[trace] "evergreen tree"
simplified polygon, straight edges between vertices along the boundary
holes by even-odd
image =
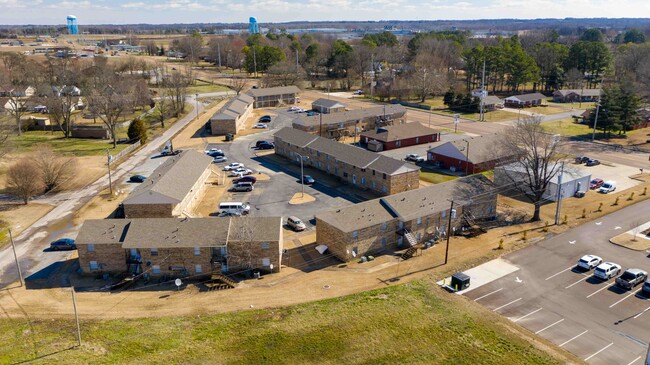
[[[141,144],[146,143],[148,137],[147,134],[147,129],[143,120],[139,118],[135,118],[130,124],[128,129],[127,134],[130,140],[140,139]]]

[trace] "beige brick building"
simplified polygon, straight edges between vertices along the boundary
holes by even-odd
[[[258,270],[264,272],[279,272],[281,266],[283,246],[282,227],[282,217],[222,217],[218,218],[153,218],[88,220],[84,222],[76,241],[78,249],[80,268],[84,274],[113,273],[145,274],[152,276],[171,275],[169,276],[208,275],[213,272],[231,274],[247,270]]]
[[[377,255],[396,249],[406,248],[434,237],[445,236],[451,214],[452,233],[480,221],[493,219],[496,215],[496,193],[492,191],[492,183],[481,175],[468,177],[348,206],[316,215],[317,244],[326,245],[331,253],[343,261],[349,261],[364,255]],[[454,209],[450,211],[452,199],[454,203]]]
[[[202,196],[206,182],[211,173],[212,158],[208,156],[193,150],[187,150],[176,156],[168,157],[166,161],[162,164],[142,183],[132,191],[122,204],[123,204],[125,218],[143,218],[192,216],[192,212]]]
[[[329,138],[338,138],[342,136],[350,136],[379,127],[390,125],[403,123],[406,119],[406,108],[398,104],[387,104],[389,105],[379,106],[361,109],[347,110],[340,111],[333,113],[309,116],[302,114],[292,121],[293,128],[314,134]]]
[[[297,103],[300,90],[297,86],[289,86],[253,89],[248,91],[247,94],[254,98],[254,108],[271,107],[275,107],[281,105],[288,105]]]
[[[254,98],[246,94],[240,94],[228,102],[209,119],[212,136],[213,135],[236,134],[245,127],[245,121],[249,116],[253,108]]]

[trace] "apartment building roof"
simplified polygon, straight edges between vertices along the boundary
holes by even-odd
[[[334,124],[354,122],[355,121],[374,117],[379,118],[385,115],[388,117],[394,116],[401,117],[406,113],[406,109],[404,106],[397,104],[388,104],[384,106],[378,106],[369,108],[349,110],[326,114],[314,115],[315,116],[300,115],[291,122],[295,125],[306,127],[318,126],[322,123],[323,126]]]
[[[363,132],[360,136],[371,138],[385,143],[390,142],[407,139],[431,135],[438,133],[436,130],[423,126],[420,122],[410,122],[412,123],[407,123],[381,127],[380,129],[371,131]]]
[[[292,85],[290,86],[264,88],[252,89],[247,92],[247,94],[255,98],[267,96],[279,95],[290,94],[295,94],[300,92],[300,89],[296,86]]]
[[[474,164],[478,164],[505,158],[512,155],[512,153],[502,148],[499,142],[503,137],[496,134],[490,134],[479,136],[456,140],[445,143],[428,150],[429,153],[437,154],[456,158],[464,161],[467,160]],[[469,153],[467,150],[469,147]]]

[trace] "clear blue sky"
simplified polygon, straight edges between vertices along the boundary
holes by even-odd
[[[0,0],[0,24],[63,24],[67,14],[77,15],[80,25],[87,24],[164,23],[227,22],[247,22],[249,16],[256,16],[260,22],[270,22],[332,20],[436,20],[440,19],[535,18],[596,17],[650,17],[650,0],[480,0],[476,1],[458,0],[156,0]]]

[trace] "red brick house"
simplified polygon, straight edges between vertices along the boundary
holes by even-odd
[[[427,160],[441,168],[448,168],[453,171],[460,171],[469,174],[479,173],[493,168],[498,163],[511,160],[515,155],[499,147],[499,135],[493,134],[457,140],[445,143],[427,151]]]
[[[537,106],[542,104],[542,101],[546,99],[544,95],[540,93],[533,93],[529,94],[524,94],[511,96],[504,99],[505,107],[519,108],[528,107],[532,107]]]
[[[366,144],[368,149],[375,151],[389,150],[404,147],[421,144],[436,142],[440,140],[440,133],[433,129],[424,126],[417,122],[408,123],[382,127],[369,131],[363,132],[360,137],[361,143]]]

